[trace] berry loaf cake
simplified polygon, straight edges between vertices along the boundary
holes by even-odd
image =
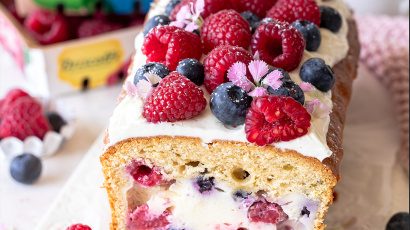
[[[342,140],[346,109],[350,100],[352,83],[356,75],[359,48],[356,27],[349,9],[341,0],[159,0],[153,3],[144,30],[135,40],[136,52],[117,107],[112,115],[105,140],[106,148],[101,158],[107,191],[112,211],[111,229],[144,230],[190,230],[325,229],[324,219],[329,206],[333,200],[333,190],[339,178],[339,165],[343,155]]]

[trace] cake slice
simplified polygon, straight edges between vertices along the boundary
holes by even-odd
[[[339,178],[339,166],[343,155],[342,138],[346,111],[351,95],[352,82],[356,76],[359,48],[355,24],[349,10],[342,0],[321,1],[295,0],[261,1],[239,1],[234,4],[220,0],[175,1],[159,0],[154,3],[150,12],[145,35],[139,34],[136,39],[136,54],[118,106],[111,117],[106,139],[106,149],[101,158],[107,192],[112,210],[112,229],[141,229],[188,230],[227,229],[237,230],[278,229],[325,229],[324,216],[333,200],[333,190]],[[255,25],[246,14],[242,19],[239,13],[246,10],[271,18]],[[171,25],[165,16],[156,16],[165,13],[171,14]],[[311,35],[318,32],[321,39]]]

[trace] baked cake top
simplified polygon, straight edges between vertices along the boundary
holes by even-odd
[[[217,140],[251,142],[261,146],[272,145],[281,149],[294,150],[304,155],[322,160],[332,155],[326,140],[332,107],[331,90],[335,80],[330,67],[335,65],[346,57],[349,48],[347,19],[351,17],[349,9],[342,0],[281,0],[275,1],[259,0],[252,4],[242,0],[231,5],[228,1],[214,0],[185,0],[179,1],[159,0],[153,6],[143,33],[139,34],[135,40],[136,53],[134,59],[131,74],[123,85],[126,94],[113,113],[108,130],[109,146],[122,140],[135,137],[168,136],[188,136],[201,138],[205,144]]]

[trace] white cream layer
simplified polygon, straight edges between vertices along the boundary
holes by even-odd
[[[143,101],[137,97],[126,96],[120,103],[115,110],[110,120],[110,124],[108,130],[110,145],[129,138],[136,137],[169,136],[189,136],[201,138],[204,143],[209,143],[215,140],[221,140],[247,142],[245,132],[243,126],[234,129],[226,127],[214,117],[208,106],[202,114],[194,119],[172,123],[164,123],[156,124],[148,123],[142,115]],[[319,4],[333,7],[337,9],[343,17],[343,25],[340,31],[335,34],[325,29],[321,29],[322,41],[320,48],[317,52],[311,52],[305,51],[302,64],[308,59],[314,57],[318,57],[324,59],[328,65],[333,66],[345,58],[349,49],[347,36],[348,30],[347,18],[352,17],[349,9],[342,0],[317,0]],[[327,144],[326,138],[330,120],[328,115],[324,117],[312,117],[311,127],[307,135],[288,142],[282,142],[273,144],[276,148],[294,150],[306,156],[314,157],[321,161],[330,156],[332,153]],[[146,57],[142,54],[141,49],[143,41],[143,35],[141,34],[136,37],[135,42],[136,54],[134,60],[132,73],[128,80],[132,81],[136,69],[146,63]],[[316,98],[331,108],[332,108],[331,92],[325,93],[316,90],[305,94],[307,102]],[[163,13],[165,7],[169,0],[161,0],[153,8],[150,13],[151,17],[155,15]],[[297,83],[301,82],[299,75],[300,67],[290,73],[292,79]],[[204,89],[207,99],[209,99],[208,93]]]

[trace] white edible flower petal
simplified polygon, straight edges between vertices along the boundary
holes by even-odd
[[[59,148],[61,145],[64,139],[65,138],[61,135],[55,132],[49,132],[45,135],[44,140],[44,148],[43,155],[46,156],[50,156],[56,153]]]
[[[0,141],[0,146],[1,150],[5,156],[6,158],[10,159],[14,157],[23,153],[23,142],[17,138],[13,137],[9,137]]]
[[[43,152],[43,143],[40,138],[33,136],[29,136],[31,137],[27,137],[24,141],[23,147],[24,153],[30,153],[38,157],[41,157]]]

